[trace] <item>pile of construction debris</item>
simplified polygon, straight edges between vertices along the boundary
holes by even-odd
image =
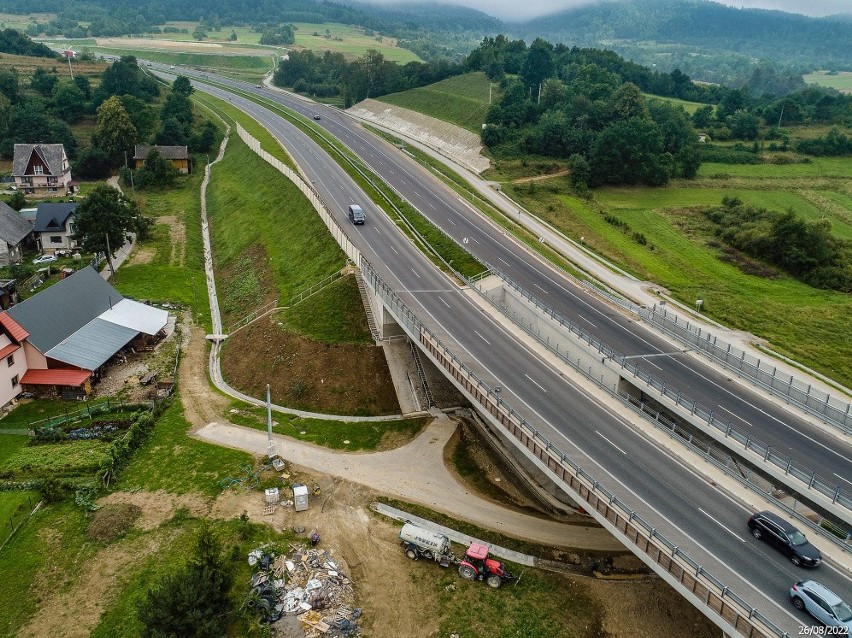
[[[307,638],[327,637],[331,638],[359,636],[361,632],[358,622],[362,609],[352,607],[354,596],[351,580],[340,571],[330,552],[324,549],[306,548],[291,544],[291,551],[288,555],[279,554],[268,547],[260,547],[249,553],[249,564],[255,568],[245,606],[257,612],[261,622],[270,624],[273,637],[277,634],[276,625],[286,620],[285,616],[297,616]]]

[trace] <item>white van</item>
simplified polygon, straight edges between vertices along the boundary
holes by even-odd
[[[362,225],[366,222],[366,217],[361,207],[358,205],[353,204],[348,207],[348,217],[351,222],[356,225]]]

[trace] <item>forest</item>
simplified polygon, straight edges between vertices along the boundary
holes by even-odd
[[[745,81],[758,61],[771,60],[774,65],[800,75],[816,68],[837,69],[852,69],[852,49],[849,45],[850,21],[840,16],[819,19],[797,14],[757,9],[740,9],[718,3],[695,0],[633,0],[625,3],[608,0],[584,5],[520,24],[507,25],[505,29],[530,41],[536,37],[587,47],[607,47],[635,61],[669,70],[677,68],[701,80],[737,85]],[[838,14],[844,9],[838,2]]]

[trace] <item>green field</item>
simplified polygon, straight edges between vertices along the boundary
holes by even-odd
[[[692,114],[705,105],[701,103],[687,101],[676,98],[659,96],[651,94],[643,94],[647,100],[660,100],[675,105],[683,107],[687,113]]]
[[[490,82],[483,72],[475,72],[449,78],[431,85],[380,97],[379,101],[416,111],[457,125],[479,135],[485,119],[489,104],[489,88],[493,86],[494,94],[492,98],[496,99],[498,86]]]
[[[398,47],[394,39],[378,35],[366,36],[362,27],[332,23],[319,24],[307,23],[295,23],[295,48],[302,48],[319,52],[323,52],[327,50],[337,53],[342,53],[349,58],[361,57],[367,50],[374,49],[378,51],[388,60],[403,64],[413,61],[421,61],[415,53]],[[325,36],[328,29],[328,37]]]
[[[143,214],[155,220],[150,237],[140,244],[142,248],[153,252],[155,258],[149,263],[136,263],[124,264],[118,269],[114,284],[121,293],[136,299],[184,304],[194,308],[196,319],[203,324],[209,323],[209,310],[203,266],[202,248],[200,234],[190,230],[197,228],[200,223],[199,189],[203,176],[203,159],[195,166],[192,174],[178,179],[175,187],[165,190],[136,192]],[[174,217],[185,225],[184,246],[179,246],[173,251],[169,224],[158,222],[161,216]]]
[[[852,163],[848,158],[838,157],[810,158],[809,162],[779,165],[769,163],[745,165],[739,164],[704,163],[699,167],[698,179],[709,177],[744,177],[756,182],[765,179],[820,178],[839,178],[845,180],[852,178]]]
[[[690,305],[699,298],[704,300],[703,312],[732,328],[749,331],[768,340],[771,347],[847,385],[852,381],[848,361],[852,359],[852,343],[848,338],[848,317],[852,315],[852,298],[846,294],[815,289],[779,272],[772,278],[748,274],[735,265],[721,260],[722,250],[714,241],[712,227],[700,212],[705,207],[719,204],[723,195],[736,196],[748,203],[776,210],[791,208],[809,219],[830,218],[837,236],[852,237],[852,222],[848,208],[819,207],[809,191],[761,190],[759,185],[719,188],[706,188],[680,183],[667,189],[639,188],[605,188],[596,190],[592,201],[581,199],[559,187],[537,188],[531,193],[527,186],[507,185],[505,190],[570,237],[583,237],[586,245],[643,279],[651,280],[667,288],[674,297]],[[605,216],[625,224],[615,227]],[[646,245],[635,241],[638,233],[645,239]]]
[[[834,88],[842,92],[848,93],[852,92],[852,72],[848,71],[842,71],[830,74],[824,71],[820,71],[814,73],[803,75],[804,81],[809,84],[814,84]]]
[[[0,465],[0,471],[19,480],[26,480],[40,478],[77,476],[85,474],[92,474],[108,456],[111,444],[107,442],[97,441],[75,441],[66,443],[38,445],[20,448]]]

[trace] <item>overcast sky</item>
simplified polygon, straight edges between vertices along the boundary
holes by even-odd
[[[568,8],[590,3],[595,0],[527,0],[523,2],[516,0],[470,0],[446,1],[441,4],[455,4],[477,9],[500,19],[512,21],[525,21],[539,16],[561,11]],[[774,9],[814,16],[821,16],[852,11],[852,0],[719,0],[724,4],[740,7]],[[390,4],[398,2],[398,0],[367,0],[372,3]]]

